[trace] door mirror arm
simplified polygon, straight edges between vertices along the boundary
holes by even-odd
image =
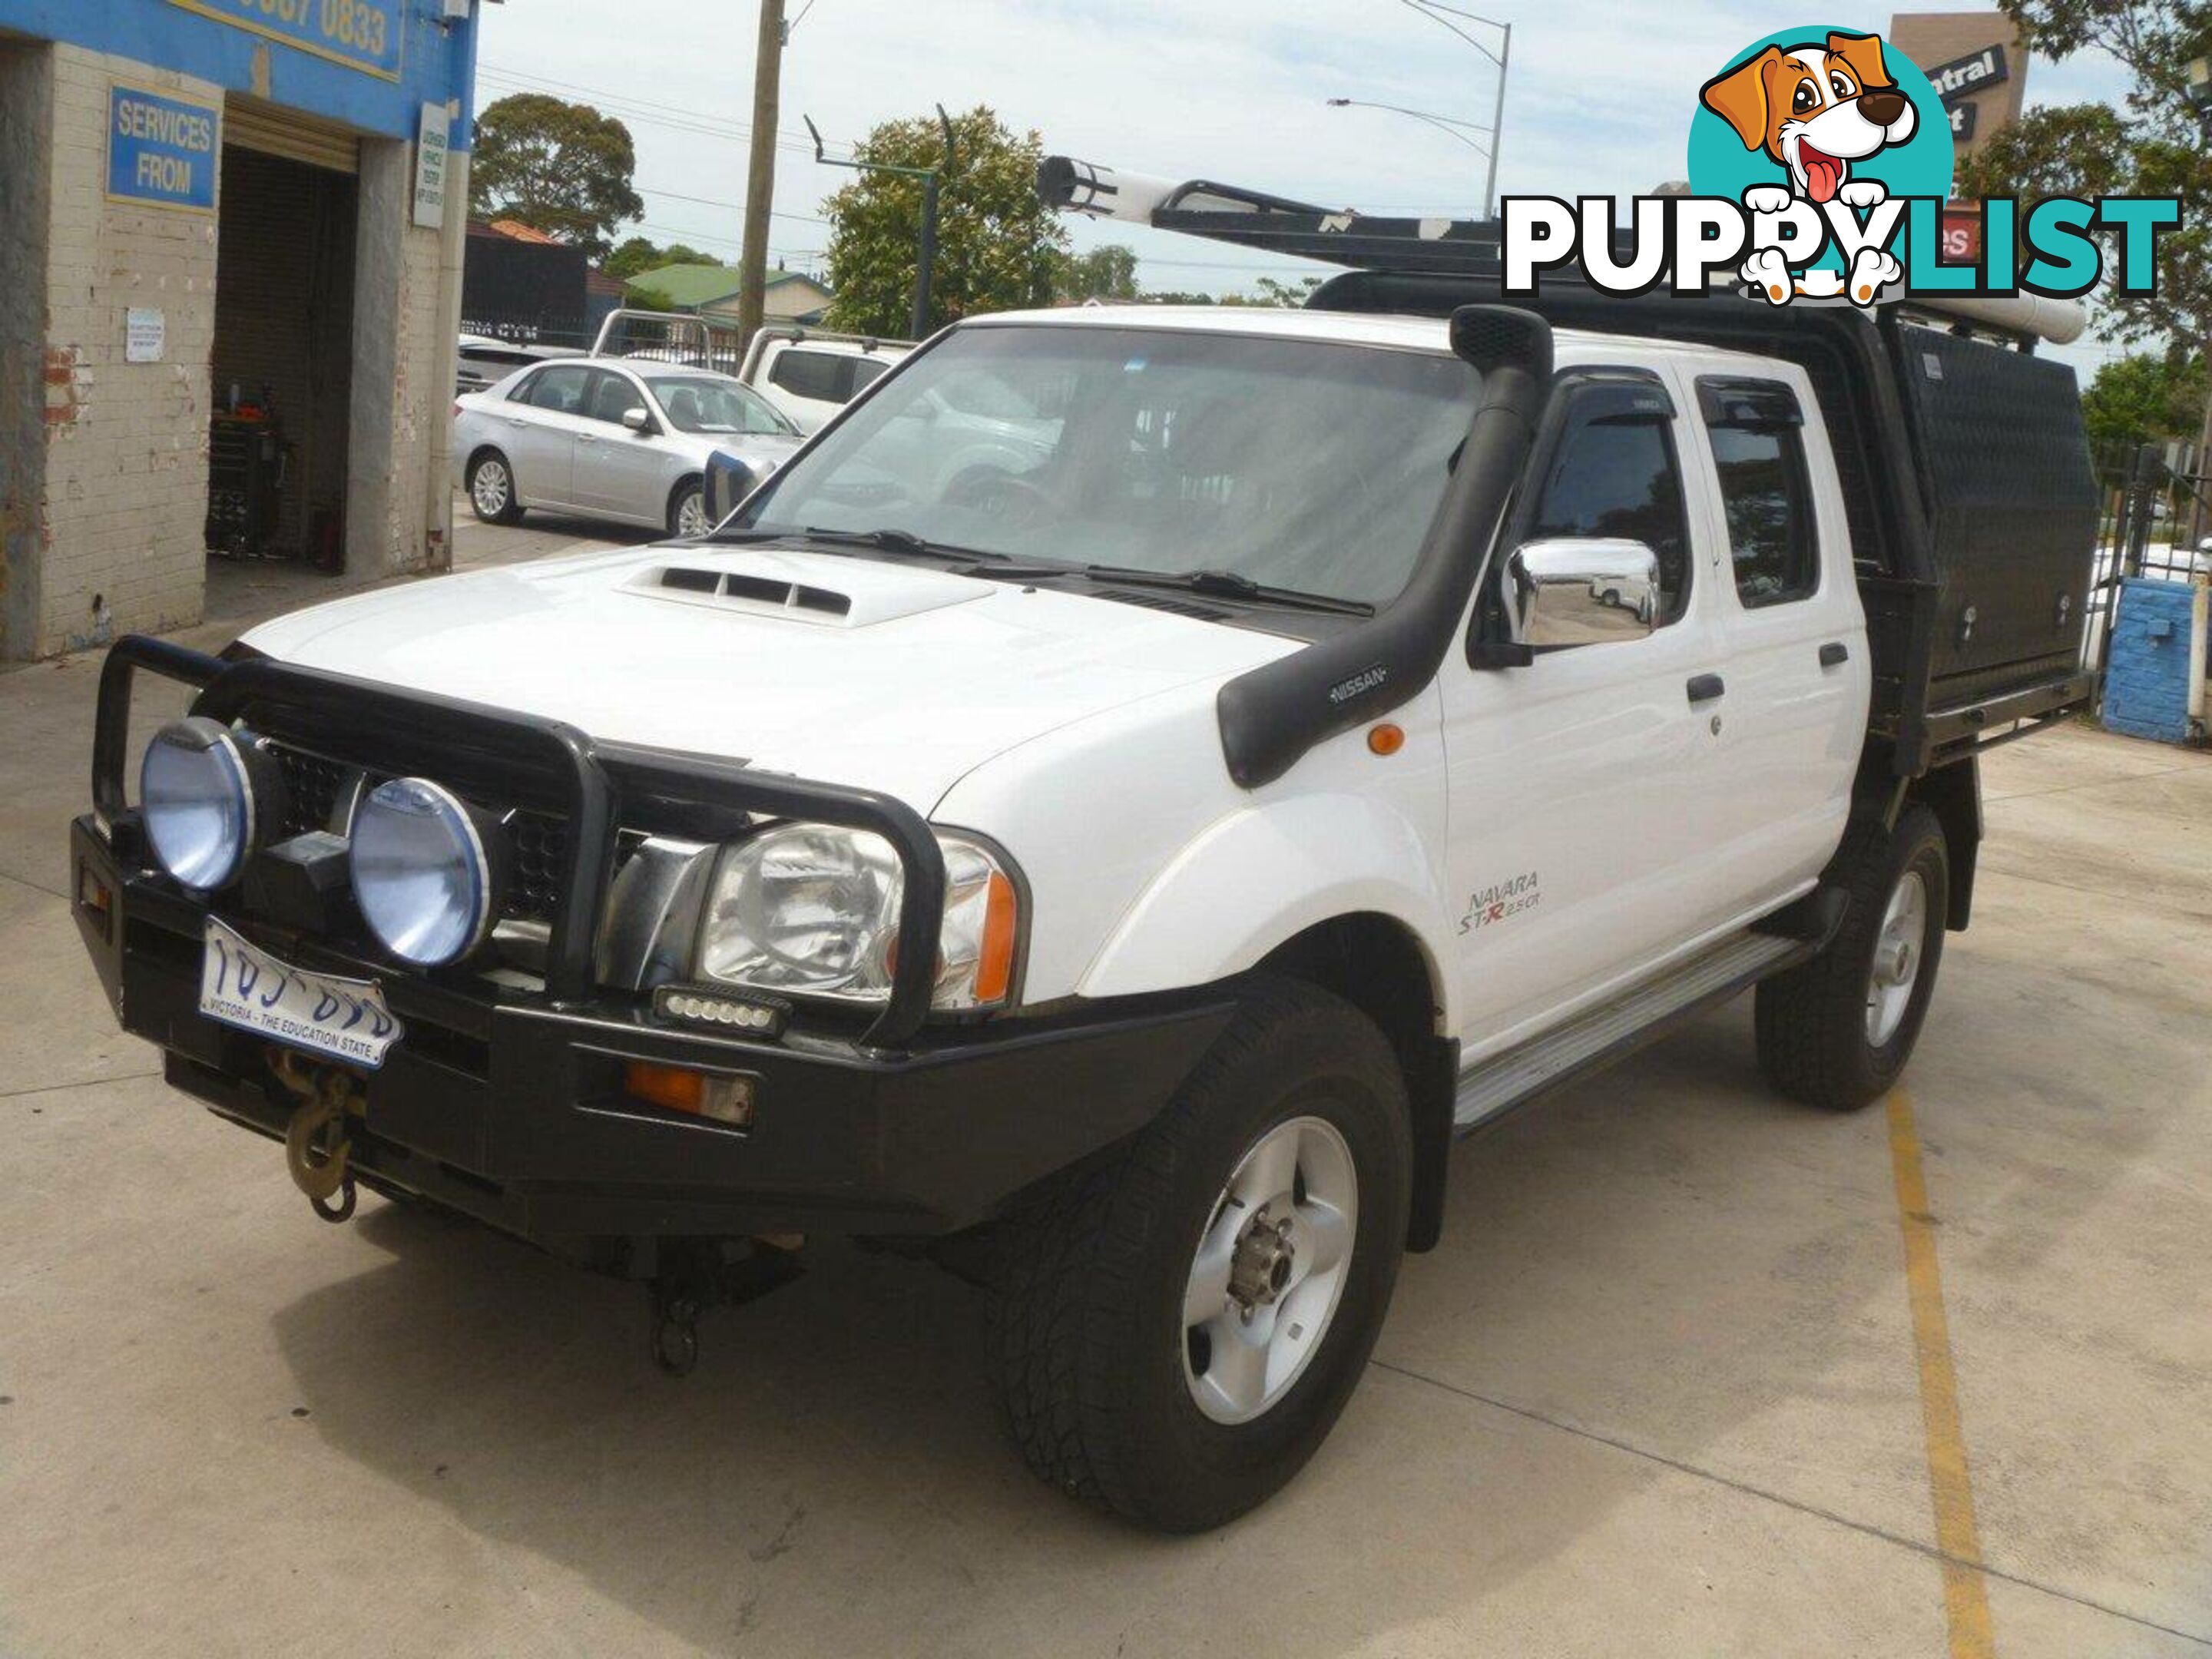
[[[1475,640],[1470,641],[1467,653],[1469,666],[1480,672],[1527,667],[1533,665],[1536,653],[1532,647],[1518,641]]]

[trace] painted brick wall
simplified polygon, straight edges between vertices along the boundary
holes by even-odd
[[[131,59],[62,44],[0,48],[0,134],[9,162],[0,202],[27,230],[0,263],[18,276],[0,297],[0,405],[22,410],[0,434],[0,653],[22,659],[99,646],[125,632],[167,630],[197,623],[204,613],[208,450],[220,217],[109,201],[105,197],[110,91],[114,82],[220,104],[220,87]],[[449,499],[441,459],[452,396],[453,304],[441,282],[440,233],[411,225],[412,148],[401,139],[368,139],[362,144],[349,420],[346,559],[349,574],[370,576],[438,567],[448,562]],[[126,313],[135,307],[164,313],[167,349],[158,364],[126,362]],[[465,199],[465,158],[456,150],[450,176]]]
[[[166,629],[198,621],[203,608],[210,356],[213,337],[216,230],[213,216],[111,203],[104,199],[110,88],[114,81],[219,102],[219,88],[118,58],[61,45],[52,48],[52,209],[48,222],[46,346],[43,370],[46,440],[45,558],[30,655],[97,645],[121,632]],[[167,344],[161,363],[125,362],[126,311],[135,307],[164,312]]]
[[[2188,584],[2132,578],[2122,583],[2109,653],[2103,719],[2108,731],[2177,744],[2187,740],[2194,589]]]

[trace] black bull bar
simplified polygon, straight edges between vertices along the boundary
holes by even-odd
[[[130,814],[125,780],[134,682],[137,669],[198,689],[191,712],[361,763],[362,732],[369,732],[375,770],[427,776],[463,793],[563,816],[569,826],[557,908],[547,948],[545,990],[556,1005],[584,1004],[595,992],[594,950],[610,887],[618,829],[672,809],[707,809],[816,823],[878,834],[893,848],[904,872],[898,937],[934,942],[940,935],[946,878],[942,852],[923,817],[906,803],[875,792],[751,771],[727,759],[592,739],[563,722],[426,692],[406,690],[257,655],[222,658],[149,636],[128,635],[112,646],[101,669],[91,782],[96,812],[111,834]],[[934,949],[898,951],[887,1005],[863,1040],[870,1048],[893,1048],[915,1036],[928,1017],[937,975]]]

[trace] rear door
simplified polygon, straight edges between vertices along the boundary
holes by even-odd
[[[1457,923],[1464,1057],[1469,1060],[1541,1030],[1725,921],[1734,903],[1734,879],[1713,860],[1722,822],[1709,777],[1715,741],[1707,685],[1723,653],[1711,520],[1691,509],[1683,451],[1701,437],[1670,380],[1641,368],[1593,368],[1565,374],[1500,550],[1550,538],[1626,538],[1658,554],[1662,581],[1656,625],[1647,636],[1542,648],[1526,666],[1475,669],[1456,653],[1442,670],[1449,794],[1449,878]]]
[[[520,500],[530,507],[573,507],[576,503],[573,490],[575,438],[586,422],[582,413],[589,396],[592,371],[582,365],[558,364],[544,368],[519,383],[504,405],[494,408],[495,441],[506,451],[513,465]]]
[[[1722,822],[1720,854],[1760,903],[1778,903],[1810,883],[1836,849],[1844,828],[1864,732],[1872,675],[1838,479],[1808,393],[1778,368],[1771,374],[1700,374],[1694,380],[1700,436],[1691,459],[1695,494],[1705,505],[1712,535],[1726,553],[1715,585],[1726,659],[1725,695],[1712,706],[1722,724],[1711,787]]]

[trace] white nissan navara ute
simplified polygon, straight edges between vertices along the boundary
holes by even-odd
[[[446,1206],[652,1290],[657,1357],[688,1366],[699,1311],[789,1276],[809,1235],[847,1234],[935,1256],[987,1287],[990,1370],[1020,1453],[1048,1483],[1154,1528],[1204,1529],[1254,1506],[1296,1473],[1346,1404],[1384,1319],[1402,1252],[1437,1244],[1453,1140],[1755,984],[1758,1056],[1781,1094],[1821,1109],[1861,1108],[1897,1079],[1921,1030],[1947,931],[1966,924],[1979,827],[1976,751],[2082,702],[2078,645],[2096,507],[2070,373],[2013,345],[1905,322],[1728,299],[1607,301],[1564,278],[1532,309],[1485,303],[1479,281],[1367,270],[1335,280],[1307,311],[1091,308],[971,319],[915,351],[701,539],[501,568],[337,600],[256,627],[219,658],[137,637],[113,648],[102,686],[91,812],[72,827],[76,915],[122,1024],[163,1048],[173,1085],[274,1141],[320,1212],[342,1219],[357,1190]],[[137,670],[198,687],[191,714],[154,730],[134,770],[128,714]],[[946,407],[1008,410],[1021,445],[944,416]]]

